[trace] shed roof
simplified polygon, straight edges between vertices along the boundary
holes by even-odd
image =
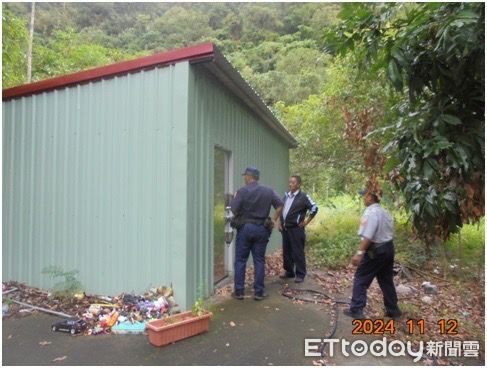
[[[161,66],[173,64],[183,61],[188,61],[192,63],[204,63],[203,65],[244,102],[292,147],[296,147],[297,143],[295,139],[275,116],[254,90],[220,52],[213,43],[204,43],[189,47],[176,49],[136,59],[99,67],[45,80],[2,90],[2,97],[3,101],[48,91],[73,85],[121,75]]]

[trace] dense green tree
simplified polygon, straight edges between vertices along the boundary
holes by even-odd
[[[383,126],[387,120],[387,110],[392,102],[387,95],[389,90],[383,87],[385,77],[380,75],[373,80],[355,78],[358,69],[350,62],[352,57],[348,56],[344,58],[337,58],[327,66],[324,77],[325,81],[319,94],[312,95],[300,103],[294,104],[287,104],[280,102],[276,104],[276,113],[286,123],[288,128],[298,140],[299,145],[291,154],[291,171],[302,175],[306,182],[309,189],[314,188],[315,195],[319,198],[324,198],[342,193],[353,193],[365,182],[364,161],[359,151],[344,139],[345,126],[344,111],[361,111],[372,106],[381,118],[376,122],[377,126]]]
[[[24,83],[26,80],[26,55],[28,38],[27,25],[27,21],[16,16],[15,16],[13,12],[5,8],[2,14],[2,83],[4,88]]]
[[[315,41],[298,41],[292,36],[283,36],[275,41],[262,42],[256,46],[232,53],[228,56],[232,62],[242,73],[245,78],[254,86],[266,103],[271,105],[278,101],[282,101],[288,104],[300,102],[305,99],[311,94],[319,93],[325,78],[326,68],[330,58],[328,54],[319,51]]]
[[[484,36],[485,8],[483,3],[425,3],[403,5],[376,5],[345,6],[341,14],[343,21],[336,30],[328,35],[336,50],[343,51],[351,49],[364,69],[384,70],[392,86],[406,94],[395,107],[396,117],[390,126],[379,132],[386,133],[388,143],[385,149],[393,154],[389,164],[391,179],[404,195],[407,208],[411,213],[414,226],[419,234],[428,244],[436,237],[446,239],[450,234],[459,230],[463,223],[479,220],[484,214],[484,158],[485,154],[484,137],[485,78],[484,73]]]
[[[242,19],[243,24],[242,37],[242,42],[250,42],[255,44],[267,40],[273,40],[277,38],[283,27],[283,22],[277,11],[276,7],[264,6],[266,5],[255,3],[248,3],[244,8],[243,6],[239,15]]]
[[[150,30],[159,36],[155,39],[159,44],[152,45],[151,49],[167,49],[180,47],[205,41],[212,32],[209,22],[209,15],[191,9],[187,9],[178,6],[174,6],[167,11],[163,16],[155,20]]]
[[[128,54],[122,52],[116,49],[107,48],[100,45],[88,43],[76,32],[72,29],[54,31],[52,35],[47,42],[38,37],[34,40],[33,57],[33,74],[35,80],[43,79],[54,76],[61,75],[101,65],[109,64],[114,62],[131,58]]]

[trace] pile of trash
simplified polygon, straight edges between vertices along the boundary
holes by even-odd
[[[104,297],[104,303],[95,303],[90,305],[86,312],[82,314],[83,319],[87,322],[89,327],[86,334],[97,334],[110,332],[117,333],[142,333],[145,329],[145,324],[150,321],[163,318],[172,314],[179,312],[179,310],[175,310],[176,304],[173,294],[173,289],[169,287],[151,288],[149,292],[143,295],[125,294],[112,298],[108,298]]]
[[[19,316],[36,311],[40,311],[75,320],[76,319],[82,320],[83,334],[88,335],[93,335],[111,333],[121,334],[128,333],[143,333],[147,322],[157,319],[161,319],[180,312],[176,303],[172,287],[163,286],[151,289],[142,295],[124,293],[115,297],[88,295],[84,293],[77,294],[72,298],[57,299],[45,291],[35,288],[29,287],[24,284],[14,282],[2,283],[3,297],[3,316]],[[66,321],[62,321],[52,326],[54,330],[63,330],[63,328],[54,328],[57,324],[62,327]]]

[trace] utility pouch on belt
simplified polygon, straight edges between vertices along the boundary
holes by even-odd
[[[268,218],[264,221],[264,227],[271,232],[272,232],[273,228],[273,223],[270,217],[266,217]]]
[[[245,224],[241,216],[236,216],[231,220],[230,225],[231,227],[238,230]]]
[[[385,253],[386,251],[386,245],[389,243],[385,242],[387,243],[372,243],[367,251],[367,253],[370,259],[373,259]]]

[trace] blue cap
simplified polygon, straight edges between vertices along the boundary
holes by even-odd
[[[241,174],[244,175],[249,175],[255,177],[257,179],[259,178],[260,174],[259,170],[256,167],[250,166],[246,168],[244,173]]]

